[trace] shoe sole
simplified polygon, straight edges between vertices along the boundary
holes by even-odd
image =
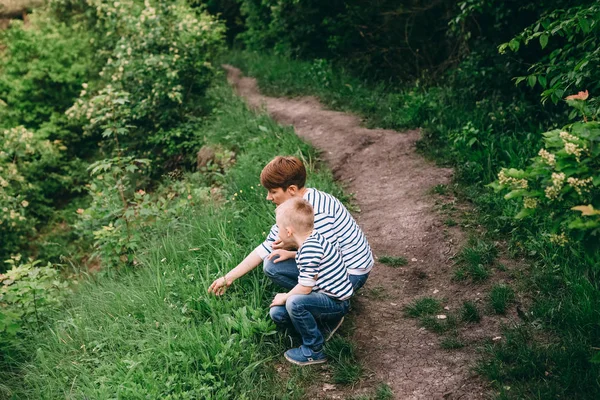
[[[329,333],[325,341],[327,342],[328,341],[332,338],[335,333],[339,328],[342,324],[344,320],[344,317],[342,317],[338,323]]]
[[[302,362],[292,359],[286,354],[284,354],[284,357],[290,362],[296,365],[303,366],[308,365],[319,364],[327,362],[327,359],[322,359],[310,361]]]

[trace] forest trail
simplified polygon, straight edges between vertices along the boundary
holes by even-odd
[[[453,262],[451,258],[464,242],[464,235],[458,227],[448,228],[444,226],[441,215],[436,211],[431,189],[436,185],[449,183],[453,173],[451,169],[439,168],[416,153],[415,144],[420,137],[419,129],[400,133],[390,130],[364,128],[358,116],[326,109],[314,98],[274,98],[261,95],[255,79],[242,76],[241,71],[231,66],[224,66],[230,82],[252,108],[263,108],[279,123],[293,126],[297,134],[321,151],[322,157],[348,192],[353,193],[361,212],[353,214],[367,236],[376,258],[385,255],[406,257],[409,261],[405,267],[393,268],[377,263],[367,283],[353,304],[355,325],[353,339],[357,344],[359,358],[367,370],[367,379],[349,392],[348,388],[325,392],[317,388],[309,398],[343,398],[347,395],[363,393],[360,389],[383,381],[393,389],[395,399],[487,399],[487,387],[471,370],[476,357],[474,345],[456,350],[445,350],[440,347],[440,336],[419,327],[418,321],[403,316],[403,306],[424,295],[444,299],[450,310],[456,311],[464,300],[477,298],[474,288],[452,282]],[[464,333],[468,337],[491,336],[485,324],[481,324]]]

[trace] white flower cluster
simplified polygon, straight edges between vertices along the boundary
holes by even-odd
[[[504,168],[503,170],[501,170],[498,176],[499,182],[500,184],[504,185],[508,185],[519,188],[526,189],[528,188],[528,181],[525,179],[519,179],[511,177],[506,175]]]
[[[549,166],[554,167],[556,164],[556,156],[545,149],[541,148],[538,154]]]
[[[555,199],[559,195],[562,188],[563,188],[566,177],[564,173],[552,173],[552,185],[547,187],[545,190],[546,197],[551,200]]]
[[[563,140],[566,153],[570,155],[575,155],[577,162],[580,162],[580,157],[586,150],[585,146],[579,146],[580,139],[573,135],[563,131],[559,133],[559,137]]]
[[[537,208],[538,204],[538,200],[534,198],[529,197],[525,197],[527,198],[524,198],[524,207],[526,208],[533,209]]]
[[[550,242],[562,247],[569,242],[564,232],[559,235],[555,234],[551,234],[549,238]]]
[[[580,158],[583,153],[585,149],[580,147],[576,144],[574,143],[566,142],[565,145],[565,150],[567,154],[574,155],[576,158],[577,162],[580,162]]]
[[[567,183],[574,188],[574,189],[579,195],[583,195],[584,192],[589,192],[591,184],[592,184],[593,178],[581,179],[571,177],[567,179]]]

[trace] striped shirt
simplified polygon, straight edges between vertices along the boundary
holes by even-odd
[[[364,234],[352,216],[341,202],[333,196],[313,188],[307,188],[303,198],[312,205],[315,213],[314,229],[326,239],[339,249],[349,274],[354,275],[361,275],[370,272],[374,264],[372,251]],[[257,253],[263,259],[272,252],[272,243],[278,239],[278,230],[277,225],[273,225],[267,239],[255,249]]]
[[[312,287],[312,292],[319,292],[338,300],[347,300],[353,293],[353,289],[341,255],[333,245],[317,232],[313,230],[313,233],[307,238],[298,251],[296,257],[296,261],[299,272],[298,283],[303,286]]]

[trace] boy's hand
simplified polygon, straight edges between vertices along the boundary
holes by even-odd
[[[277,249],[279,250],[275,250],[270,254],[267,257],[268,260],[272,260],[275,256],[280,256],[274,260],[273,259],[273,263],[277,263],[285,260],[293,258],[296,256],[296,252],[294,251],[285,250],[281,249]]]
[[[270,307],[278,306],[282,306],[285,305],[288,295],[287,293],[278,293],[274,298],[271,304],[270,303]]]
[[[225,293],[226,289],[232,284],[232,280],[228,280],[224,277],[222,277],[217,279],[212,283],[208,289],[208,293],[213,293],[217,296],[219,296]]]
[[[284,249],[291,250],[295,250],[295,246],[290,244],[287,244],[287,245],[280,239],[276,239],[272,244],[272,248],[273,250]]]

